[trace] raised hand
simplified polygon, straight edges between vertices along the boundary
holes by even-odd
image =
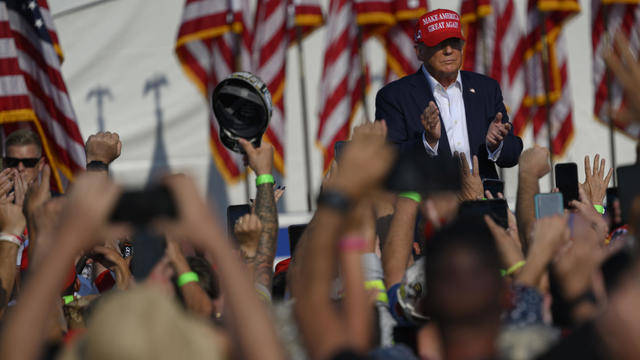
[[[615,52],[612,48],[603,56],[607,67],[612,70],[616,78],[620,83],[624,90],[625,99],[628,106],[622,109],[616,114],[611,114],[616,121],[623,124],[627,124],[640,120],[640,91],[638,91],[638,85],[640,82],[640,66],[631,51],[629,42],[620,31],[614,36]]]
[[[4,204],[0,204],[0,228],[2,232],[9,233],[14,235],[21,236],[23,232],[26,225],[26,220],[23,214],[21,206],[14,204],[6,203]]]
[[[486,143],[488,147],[491,151],[495,151],[503,140],[507,135],[511,128],[511,123],[502,123],[503,115],[500,111],[495,115],[495,119],[491,122],[487,132],[486,139]]]
[[[13,172],[13,168],[6,168],[0,172],[0,202],[13,202],[15,196],[13,192],[9,192],[13,189],[13,178],[12,174]]]
[[[353,138],[341,156],[340,165],[338,169],[326,183],[327,187],[332,186],[337,186],[350,197],[356,198],[366,193],[379,184],[390,168],[394,155],[393,150],[386,142],[386,123],[383,121],[378,121],[359,126],[354,131]]]
[[[85,145],[87,163],[94,161],[99,161],[108,165],[120,156],[121,152],[122,144],[117,133],[105,132],[99,132],[94,135],[89,136]]]
[[[433,101],[430,101],[427,107],[423,112],[420,117],[421,122],[425,130],[425,136],[428,143],[432,148],[437,144],[440,138],[441,134],[441,124],[439,115],[439,111],[436,105]]]
[[[586,195],[594,205],[602,205],[604,198],[606,195],[606,190],[613,173],[613,168],[610,168],[606,176],[604,173],[606,161],[603,157],[600,161],[600,155],[596,154],[593,161],[593,169],[591,168],[589,155],[584,157],[585,173],[585,182],[581,185]]]
[[[25,198],[28,186],[27,182],[23,176],[18,170],[14,169],[12,176],[13,176],[14,192],[15,200],[15,204],[22,206],[24,203]]]
[[[243,257],[246,261],[255,258],[260,238],[263,228],[262,224],[258,216],[253,213],[247,214],[239,218],[234,225],[234,233],[239,242]]]
[[[547,148],[536,145],[522,152],[519,162],[519,170],[521,174],[525,174],[533,176],[537,179],[541,178],[552,170],[549,161],[549,151]]]
[[[483,188],[482,181],[479,174],[478,156],[473,155],[473,169],[471,169],[464,153],[456,153],[460,162],[462,185],[461,191],[459,197],[461,201],[466,201],[482,199],[483,197]]]
[[[250,142],[241,138],[238,141],[244,150],[246,154],[249,166],[253,170],[257,176],[265,174],[271,174],[273,166],[273,156],[274,150],[272,145],[262,141],[260,148],[254,148]]]

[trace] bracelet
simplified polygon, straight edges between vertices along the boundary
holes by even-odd
[[[354,236],[346,237],[341,240],[339,244],[340,250],[344,252],[349,251],[365,251],[367,243],[366,238]]]
[[[62,299],[65,305],[66,305],[74,301],[75,300],[75,296],[73,295],[65,295],[67,296],[62,296]]]
[[[95,160],[93,160],[86,165],[86,168],[89,172],[90,170],[97,171],[108,171],[108,165],[105,163],[101,161]]]
[[[378,290],[378,294],[376,298],[377,301],[383,303],[388,304],[388,296],[386,292],[386,288],[383,281],[384,280],[378,279],[374,280],[371,280],[365,281],[365,289],[367,290],[372,289],[376,289]]]
[[[23,242],[22,238],[19,236],[13,234],[7,233],[1,233],[0,236],[0,241],[5,241],[10,242],[19,246],[19,247],[22,246]]]
[[[526,261],[525,260],[521,260],[506,270],[500,270],[502,278],[503,277],[511,275],[521,268],[526,264]]]
[[[263,184],[268,183],[272,184],[276,182],[275,181],[273,175],[269,174],[263,174],[256,177],[256,186],[259,186]]]
[[[319,195],[317,201],[318,206],[325,206],[334,210],[342,212],[347,212],[351,206],[351,202],[347,195],[340,191],[334,190],[323,190]]]
[[[413,200],[416,202],[421,202],[422,199],[420,194],[417,192],[405,192],[401,193],[397,196]]]
[[[605,211],[605,208],[601,205],[593,205],[596,211],[602,215],[604,215]]]
[[[178,287],[181,287],[189,283],[195,282],[199,282],[199,278],[197,274],[195,272],[191,271],[192,272],[187,272],[180,275],[177,280]]]

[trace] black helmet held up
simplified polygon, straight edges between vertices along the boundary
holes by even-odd
[[[272,112],[272,102],[270,93],[266,85],[260,78],[249,72],[234,72],[216,86],[211,96],[211,106],[219,126],[220,139],[225,146],[234,152],[243,153],[242,147],[238,143],[238,138],[243,138],[251,142],[254,147],[260,147],[262,137],[268,126]]]

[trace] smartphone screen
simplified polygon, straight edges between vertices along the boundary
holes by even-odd
[[[562,216],[564,212],[563,199],[563,194],[559,192],[557,193],[541,193],[535,195],[535,209],[536,219],[552,216],[557,214]]]
[[[143,190],[129,190],[124,192],[121,196],[111,216],[111,222],[125,222],[137,225],[144,225],[148,223],[152,220],[160,217],[173,218],[177,217],[177,211],[172,195],[166,186],[158,186]]]
[[[237,220],[241,217],[251,212],[251,206],[247,204],[240,205],[232,205],[227,207],[227,227],[229,236],[237,245],[237,239],[234,233],[234,227]]]
[[[502,199],[495,199],[491,200],[464,201],[460,206],[459,213],[459,217],[470,217],[481,218],[485,215],[490,215],[493,220],[499,225],[504,228],[508,228],[508,220],[507,213],[508,209],[506,200]]]
[[[560,163],[555,165],[555,182],[557,189],[558,187],[563,196],[563,208],[569,208],[569,203],[573,200],[579,200],[578,179],[578,171],[576,163]]]
[[[484,179],[483,182],[482,180],[483,184],[484,191],[490,191],[490,192],[495,199],[499,196],[496,194],[500,193],[504,194],[504,181],[497,179]]]
[[[630,166],[626,166],[618,167],[617,171],[618,187],[618,197],[620,201],[621,219],[623,224],[628,224],[631,219],[633,202],[638,195],[640,195],[640,176],[640,166],[636,165],[632,165]]]
[[[295,255],[295,250],[298,243],[301,237],[307,226],[307,224],[301,224],[299,225],[290,225],[288,228],[289,241],[290,249],[290,253],[293,258],[294,253]]]

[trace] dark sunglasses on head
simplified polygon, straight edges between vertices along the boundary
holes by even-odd
[[[11,168],[16,167],[18,166],[20,162],[22,162],[23,166],[27,168],[31,168],[35,167],[40,159],[41,158],[21,158],[5,157],[3,160],[3,164],[5,168]]]

